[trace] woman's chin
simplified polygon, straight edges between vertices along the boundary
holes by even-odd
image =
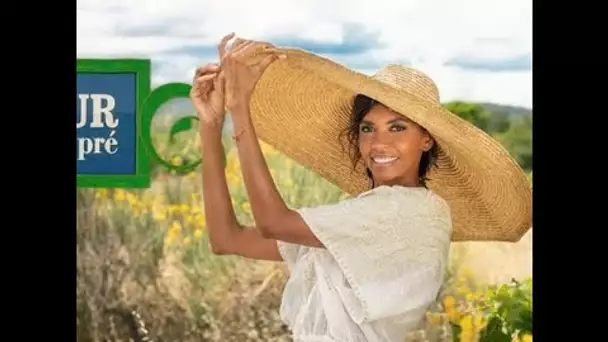
[[[375,182],[380,185],[391,185],[398,184],[398,179],[399,179],[398,175],[393,172],[390,172],[390,170],[387,170],[383,172],[375,172],[374,175]]]

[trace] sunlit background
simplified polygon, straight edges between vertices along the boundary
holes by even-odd
[[[234,1],[176,0],[161,2],[146,0],[117,1],[77,0],[77,58],[143,57],[152,61],[152,87],[169,82],[189,82],[197,65],[217,61],[216,44],[225,33],[234,32],[241,36],[304,49],[329,57],[351,68],[370,74],[388,63],[404,63],[418,68],[430,75],[438,85],[442,102],[451,110],[480,127],[504,144],[532,179],[532,1],[499,0],[337,1]],[[153,166],[153,186],[145,191],[128,189],[78,190],[78,341],[139,341],[146,336],[151,341],[291,341],[277,314],[286,274],[282,264],[215,256],[208,251],[202,206],[200,173],[181,175]],[[531,303],[530,294],[532,262],[531,231],[518,243],[455,243],[446,284],[429,316],[428,324],[410,339],[421,341],[503,341],[501,333],[513,340],[531,341]],[[345,198],[339,190],[264,144],[264,151],[278,186],[290,206],[323,204]],[[180,134],[174,144],[169,144],[168,129],[178,116],[194,114],[188,100],[176,100],[164,106],[154,120],[153,143],[164,158],[178,164],[195,160],[201,154],[195,130]],[[236,212],[243,223],[251,223],[250,208],[240,175],[240,165],[230,138],[226,137],[227,172]],[[502,311],[493,310],[501,302]],[[511,283],[512,277],[522,284]]]

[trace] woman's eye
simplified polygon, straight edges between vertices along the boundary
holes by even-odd
[[[397,131],[402,131],[406,129],[404,126],[394,126],[390,128],[392,129],[390,130]]]
[[[372,129],[368,126],[361,126],[360,129],[361,132],[370,132],[371,130]]]

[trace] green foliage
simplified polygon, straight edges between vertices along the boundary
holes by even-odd
[[[446,325],[454,342],[531,342],[532,332],[532,278],[520,282],[513,279],[510,283],[487,286],[480,286],[471,278],[460,273],[455,282],[445,284],[447,290],[442,298],[438,312],[431,312],[430,317],[444,316]]]
[[[486,296],[486,306],[488,322],[486,329],[482,332],[481,341],[494,342],[510,342],[514,336],[521,338],[526,335],[532,335],[532,278],[523,282],[519,282],[515,280],[508,284],[504,284],[489,289]]]
[[[515,116],[512,118],[505,112],[487,110],[480,104],[461,101],[453,101],[445,104],[446,108],[463,119],[468,121],[492,136],[502,143],[510,152],[524,170],[528,171],[532,170],[532,117],[529,115]]]
[[[532,170],[532,117],[524,116],[514,122],[514,123],[508,131],[497,135],[497,139],[512,153],[513,153],[516,159],[523,169],[528,170]]]
[[[461,101],[453,101],[446,104],[445,105],[446,108],[463,119],[468,121],[484,131],[488,131],[490,124],[492,114],[484,109],[480,104],[472,103]]]

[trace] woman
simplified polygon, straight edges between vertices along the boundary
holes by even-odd
[[[404,341],[408,333],[417,329],[441,287],[451,240],[476,239],[517,239],[529,228],[528,189],[521,186],[521,178],[511,160],[493,152],[503,152],[498,145],[463,121],[430,111],[432,98],[439,102],[434,85],[422,74],[410,69],[406,78],[393,66],[387,67],[372,80],[312,54],[292,49],[277,49],[269,44],[237,39],[230,50],[225,47],[234,34],[222,38],[218,48],[221,64],[209,64],[197,70],[191,94],[192,101],[200,116],[203,160],[203,190],[206,221],[214,253],[236,255],[255,259],[285,261],[291,273],[285,288],[280,311],[282,319],[290,326],[295,341]],[[356,196],[338,203],[311,208],[288,209],[273,182],[258,142],[260,137]],[[236,141],[245,184],[251,204],[255,227],[241,227],[234,214],[223,168],[221,134],[226,107],[232,114]],[[497,199],[484,195],[496,187],[470,181],[474,173],[482,180],[488,180],[486,168],[478,164],[463,171],[462,166],[486,160],[509,171],[491,170],[497,182],[511,178],[499,186],[510,191]],[[346,172],[344,156],[337,147],[338,129],[347,135],[353,151],[354,172]],[[427,175],[435,159],[438,163],[436,181],[444,197],[426,187]],[[507,210],[523,208],[515,214],[506,214],[499,203],[503,198],[520,200],[524,205],[513,205]],[[425,121],[438,134],[439,140],[423,125],[416,123]],[[475,147],[463,145],[471,138],[481,139]],[[410,92],[386,87],[399,84]],[[463,154],[470,149],[478,153],[473,157]],[[366,91],[356,97],[357,89]],[[494,145],[482,148],[488,141]]]

